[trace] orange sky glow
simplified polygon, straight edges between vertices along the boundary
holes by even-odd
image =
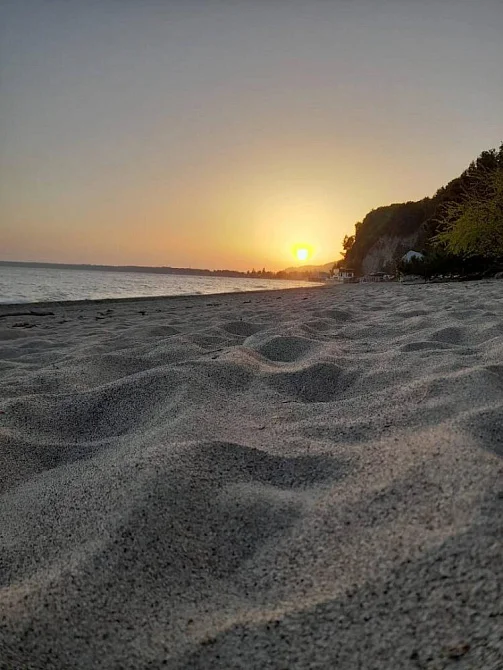
[[[381,205],[424,197],[461,172],[481,150],[500,144],[503,112],[500,29],[503,7],[499,2],[457,3],[454,22],[447,1],[433,11],[428,3],[379,2],[205,3],[179,2],[96,3],[8,0],[0,7],[2,82],[0,109],[0,259],[105,264],[167,265],[188,267],[277,270],[300,263],[295,251],[300,247],[309,249],[308,263],[322,264],[339,258],[342,239],[368,211]]]

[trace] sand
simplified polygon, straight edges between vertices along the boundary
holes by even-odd
[[[432,285],[352,285],[273,292],[132,301],[0,307],[0,668],[43,669],[262,669],[329,668],[387,670],[447,669],[503,669],[503,285],[502,281]]]

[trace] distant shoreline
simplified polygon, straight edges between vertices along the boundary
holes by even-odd
[[[286,272],[282,271],[276,272],[269,271],[265,273],[258,271],[245,272],[234,270],[213,270],[198,268],[182,268],[167,266],[125,266],[82,264],[50,263],[30,261],[0,261],[0,267],[24,267],[44,269],[74,270],[89,271],[136,273],[151,274],[166,274],[217,277],[231,277],[249,279],[265,278],[270,279],[285,280],[298,279],[292,275],[308,275],[312,273],[300,269],[295,272]]]

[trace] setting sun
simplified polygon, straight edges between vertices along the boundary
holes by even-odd
[[[302,261],[306,261],[309,257],[310,253],[308,248],[303,246],[295,249],[295,254],[298,260],[304,262]]]

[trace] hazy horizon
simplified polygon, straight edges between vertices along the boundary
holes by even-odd
[[[0,266],[8,267],[15,266],[22,266],[65,267],[81,269],[89,268],[93,269],[97,268],[124,269],[129,268],[141,270],[156,270],[163,269],[188,271],[192,270],[196,272],[202,271],[207,272],[252,272],[257,273],[265,270],[271,272],[268,268],[258,267],[248,268],[244,270],[240,270],[230,267],[210,268],[190,266],[181,266],[159,265],[154,266],[134,264],[123,264],[71,263],[32,260],[0,259]],[[298,262],[288,267],[282,268],[279,270],[300,271],[308,271],[312,268],[320,268],[334,264],[334,260],[316,265],[311,263],[304,263]]]
[[[338,257],[343,236],[371,209],[394,202],[421,199],[460,173],[482,150],[497,146],[503,137],[503,4],[499,0],[422,2],[392,0],[247,2],[141,1],[85,3],[76,1],[5,0],[0,8],[0,259],[63,263],[248,269],[262,267],[276,271],[296,264],[291,249],[297,244],[313,251],[306,264],[322,264]]]

